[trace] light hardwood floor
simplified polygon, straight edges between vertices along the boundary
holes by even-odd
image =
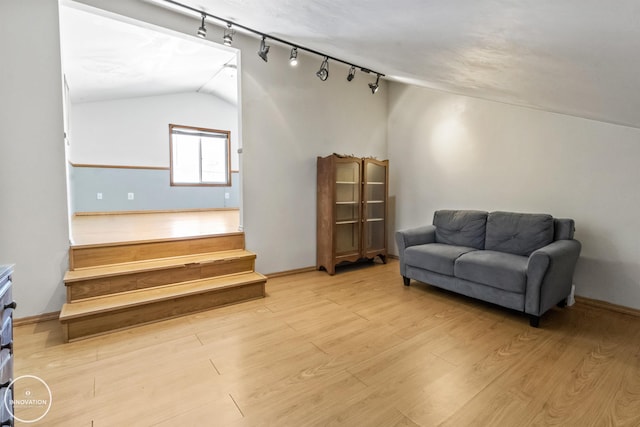
[[[174,238],[231,233],[237,232],[239,227],[239,210],[217,210],[176,212],[85,215],[73,216],[71,225],[72,226],[72,245],[85,245],[132,241],[140,241],[169,238]]]
[[[384,265],[362,265],[340,269],[334,277],[319,271],[269,279],[266,298],[63,345],[60,325],[56,321],[15,328],[16,375],[36,375],[48,382],[53,394],[53,406],[40,425],[55,426],[316,426],[334,425],[357,426],[640,426],[640,318],[577,305],[564,309],[554,309],[541,319],[541,329],[530,328],[526,316],[413,282],[412,287],[403,287],[396,260]]]

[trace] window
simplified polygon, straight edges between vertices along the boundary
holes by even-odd
[[[231,186],[230,160],[230,132],[228,131],[192,127],[170,124],[170,161],[171,185],[178,186]]]

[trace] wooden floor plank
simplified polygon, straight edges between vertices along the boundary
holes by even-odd
[[[239,231],[239,210],[222,210],[144,213],[129,213],[94,215],[74,215],[71,222],[72,240],[72,245],[86,245],[128,241],[139,241],[163,238],[177,238],[204,235],[223,234]]]
[[[384,265],[367,265],[341,270],[334,277],[317,271],[270,279],[266,298],[67,344],[63,343],[58,321],[15,327],[15,375],[37,375],[47,381],[53,391],[53,407],[44,422],[50,426],[159,425],[227,426],[296,425],[400,426],[591,425],[637,426],[640,422],[640,318],[578,305],[564,309],[554,308],[543,317],[539,330],[529,327],[527,316],[416,283],[404,288],[396,260]]]

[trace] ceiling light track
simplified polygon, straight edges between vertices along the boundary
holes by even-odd
[[[319,56],[323,58],[323,64],[319,73],[326,68],[328,78],[328,60],[344,64],[350,67],[347,79],[349,81],[353,80],[355,69],[360,69],[361,72],[374,74],[377,76],[375,84],[368,84],[374,94],[377,91],[379,79],[385,76],[385,74],[377,72],[365,67],[340,59],[319,51],[288,41],[284,39],[266,34],[254,29],[203,11],[198,9],[173,0],[160,0],[166,3],[182,8],[200,16],[202,20],[201,28],[204,28],[204,24],[205,18],[210,18],[222,22],[231,32],[231,26],[256,35],[261,38],[260,49],[257,54],[267,63],[267,55],[269,47],[265,41],[269,39],[291,47],[293,52],[295,50],[297,60],[297,51],[300,50]],[[199,29],[198,35],[204,38],[206,35],[206,29],[204,29],[204,36]],[[228,34],[225,30],[225,45],[227,41],[226,35]],[[318,75],[323,81],[327,79],[323,78]]]

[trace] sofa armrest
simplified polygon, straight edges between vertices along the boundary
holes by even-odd
[[[431,225],[424,226],[415,228],[396,231],[395,236],[398,249],[398,253],[400,260],[400,271],[403,277],[406,277],[406,266],[404,262],[404,253],[407,247],[424,244],[435,242],[435,226]]]
[[[537,316],[541,315],[570,294],[575,267],[581,250],[581,243],[577,240],[557,240],[548,245],[533,252],[529,257],[527,268],[527,283],[525,303],[525,312]]]

